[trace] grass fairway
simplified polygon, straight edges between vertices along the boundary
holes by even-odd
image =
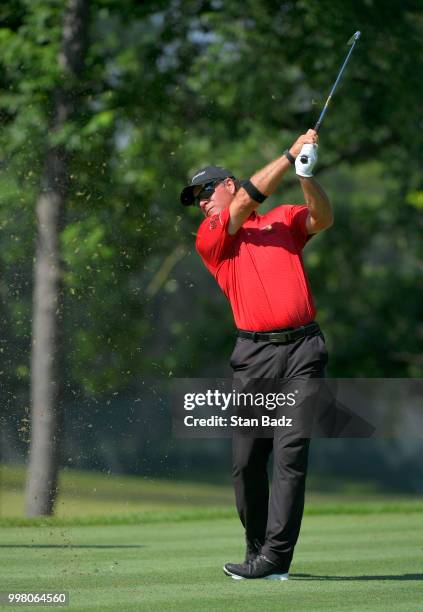
[[[288,582],[236,581],[223,575],[221,568],[226,561],[241,561],[244,552],[241,526],[235,515],[231,486],[157,480],[71,471],[62,471],[56,517],[27,520],[24,515],[24,467],[0,465],[0,591],[69,591],[71,610],[124,611],[128,610],[197,612],[203,610],[231,612],[282,610],[306,611],[315,610],[403,610],[409,612],[423,610],[423,502],[414,497],[404,498],[352,488],[329,494],[308,491],[303,527]]]
[[[212,484],[205,482],[192,482],[173,480],[156,480],[143,478],[138,476],[108,475],[97,472],[85,472],[64,469],[60,473],[59,493],[54,514],[60,524],[71,524],[109,522],[109,516],[115,525],[119,514],[124,522],[144,520],[154,521],[176,516],[190,518],[198,509],[208,516],[231,517],[234,512],[234,494],[231,484]],[[404,511],[423,511],[423,501],[414,496],[403,496],[376,490],[374,483],[335,482],[333,492],[321,492],[319,483],[315,485],[309,476],[307,484],[305,513],[315,514],[340,512],[366,513],[397,509]],[[7,524],[9,517],[14,524],[32,523],[25,520],[24,507],[25,467],[0,464],[0,526]]]
[[[213,610],[219,611],[270,610],[403,610],[408,612],[422,610],[423,592],[423,543],[422,528],[423,516],[421,512],[384,512],[379,514],[334,514],[306,515],[289,582],[235,581],[224,576],[221,567],[224,562],[240,560],[243,553],[241,529],[237,519],[213,518],[204,521],[198,514],[195,520],[165,521],[156,523],[56,526],[48,525],[31,527],[0,527],[0,590],[67,590],[70,595],[70,610],[131,610],[188,611]]]

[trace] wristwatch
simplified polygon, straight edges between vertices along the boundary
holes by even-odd
[[[290,153],[289,149],[286,149],[283,153],[283,155],[285,155],[290,163],[293,164],[295,164],[295,160],[296,158]]]

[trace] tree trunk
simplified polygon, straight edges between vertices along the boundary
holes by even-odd
[[[37,239],[34,278],[31,371],[31,439],[27,477],[26,508],[28,517],[53,514],[58,482],[58,469],[62,419],[62,408],[60,402],[60,353],[59,330],[61,303],[61,275],[60,232],[63,224],[65,209],[69,160],[64,145],[50,147],[47,152],[41,184],[41,190],[36,205],[37,227]],[[59,132],[74,112],[77,102],[77,82],[83,67],[86,46],[89,10],[89,0],[68,0],[64,18],[62,45],[58,59],[63,72],[63,85],[56,90],[53,102],[53,116],[51,132]]]

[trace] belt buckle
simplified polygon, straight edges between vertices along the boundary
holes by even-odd
[[[277,332],[274,334],[275,338],[274,343],[281,344],[286,344],[290,342],[290,336],[291,332]]]
[[[296,337],[295,330],[290,330],[292,331],[285,332],[285,343],[287,343],[287,344],[292,342],[295,341]]]

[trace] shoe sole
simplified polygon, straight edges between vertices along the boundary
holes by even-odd
[[[285,573],[279,574],[275,573],[261,578],[259,579],[285,581],[289,579],[289,573]],[[223,566],[223,570],[225,574],[235,580],[237,580],[250,579],[233,573],[228,570]]]

